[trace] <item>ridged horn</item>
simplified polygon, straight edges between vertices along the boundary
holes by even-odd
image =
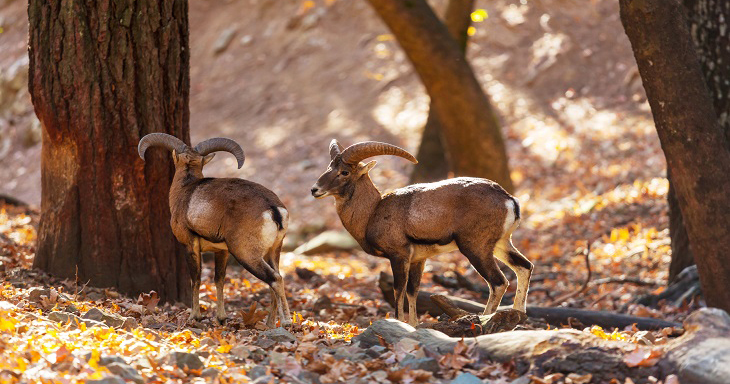
[[[144,156],[147,149],[152,146],[160,146],[170,150],[175,150],[179,153],[184,152],[187,146],[183,141],[176,137],[165,133],[150,133],[141,138],[138,145],[138,155],[144,160]]]
[[[342,161],[349,164],[356,164],[367,158],[380,155],[390,155],[402,157],[414,163],[418,163],[417,159],[407,151],[399,147],[386,143],[371,141],[367,141],[348,146],[342,153]]]
[[[231,139],[225,138],[211,138],[196,145],[195,149],[200,155],[205,156],[213,152],[220,151],[225,151],[231,153],[236,157],[238,164],[238,168],[240,169],[244,163],[245,159],[244,151],[238,143]]]
[[[342,152],[343,148],[336,139],[333,139],[330,143],[329,147],[329,151],[331,158],[331,160],[335,158],[336,156]]]

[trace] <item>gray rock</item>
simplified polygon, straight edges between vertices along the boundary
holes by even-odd
[[[355,239],[350,234],[345,231],[338,231],[330,230],[322,233],[298,247],[294,251],[294,253],[308,255],[313,255],[337,251],[349,251],[359,249],[359,245]]]
[[[450,382],[452,383],[450,384],[482,384],[482,382],[479,378],[474,375],[470,373],[462,373]]]
[[[108,314],[102,311],[97,308],[91,308],[81,317],[84,319],[94,320],[105,324],[110,327],[118,328],[122,327],[125,322],[125,319],[120,317]]]
[[[250,351],[250,358],[255,362],[261,362],[267,356],[267,352],[263,349],[260,348]]]
[[[321,384],[320,378],[320,375],[314,372],[308,371],[303,371],[298,375],[298,379],[305,383],[306,384]]]
[[[253,380],[255,380],[259,378],[267,375],[267,368],[264,366],[260,365],[256,365],[248,371],[248,376]]]
[[[241,359],[245,359],[249,357],[250,353],[249,348],[245,345],[238,345],[234,347],[228,352],[232,355],[237,357]]]
[[[526,374],[526,375],[521,376],[514,380],[509,383],[510,384],[529,384],[532,382],[531,375]]]
[[[64,312],[54,311],[49,314],[48,317],[49,320],[65,324],[71,322],[75,326],[76,322],[81,321],[79,317],[73,314]]]
[[[264,375],[266,376],[262,376],[257,379],[252,381],[251,383],[254,384],[261,384],[278,383],[278,382],[274,376],[270,375]]]
[[[125,364],[126,366],[126,362],[125,359],[120,356],[102,356],[99,360],[98,364],[102,366],[106,366],[115,363]],[[87,362],[90,359],[91,355],[89,352],[86,357]]]
[[[268,349],[276,345],[278,343],[277,342],[271,339],[264,337],[260,337],[256,340],[255,345],[260,347],[264,349]]]
[[[175,351],[159,359],[157,363],[165,363],[176,366],[180,368],[184,368],[200,370],[204,368],[204,364],[198,355],[191,353],[187,353],[183,352]]]
[[[288,331],[282,327],[268,330],[262,332],[261,335],[272,340],[276,342],[289,342],[293,343],[297,341],[296,337]]]
[[[440,369],[439,363],[436,359],[428,357],[423,358],[407,358],[401,361],[400,365],[412,369],[418,369],[432,372],[437,373]]]
[[[214,44],[213,51],[215,54],[219,54],[225,51],[229,46],[235,35],[237,31],[237,27],[229,27],[222,31],[218,38]]]
[[[109,371],[127,381],[132,381],[138,384],[144,384],[144,378],[133,368],[127,364],[121,363],[115,362],[117,363],[112,363],[106,366]]]
[[[126,384],[125,380],[119,377],[115,376],[111,376],[103,379],[95,380],[87,380],[86,383],[89,384]]]
[[[121,326],[122,329],[127,330],[131,330],[135,329],[139,327],[139,325],[136,319],[132,317],[126,317],[123,322]]]
[[[202,371],[201,373],[201,377],[214,379],[217,378],[220,373],[219,369],[214,368],[210,367],[212,368],[207,368]]]
[[[36,303],[40,303],[42,297],[50,297],[50,289],[46,288],[35,287],[28,290],[26,298],[30,301]]]
[[[365,351],[365,354],[370,357],[375,358],[379,357],[388,350],[386,347],[380,345],[376,345],[369,348]]]

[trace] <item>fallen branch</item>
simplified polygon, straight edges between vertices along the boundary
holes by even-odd
[[[623,328],[635,324],[639,330],[653,330],[671,327],[681,327],[680,323],[656,319],[633,316],[609,312],[588,310],[573,308],[527,306],[527,314],[529,318],[541,319],[554,326],[561,326],[569,323],[569,318],[573,318],[588,326],[597,325],[606,328]],[[424,291],[419,291],[417,298],[417,309],[419,313],[427,313],[437,317],[445,312],[431,300],[432,292]],[[471,313],[483,313],[484,305],[476,302],[452,296],[444,295],[459,308]],[[390,305],[394,305],[394,298],[392,276],[381,272],[379,283],[384,298]]]
[[[593,281],[588,285],[592,287],[604,284],[614,283],[625,284],[632,284],[640,286],[659,286],[663,284],[663,283],[659,281],[649,280],[644,280],[640,278],[629,277],[625,276],[621,276],[617,277],[612,277],[597,279]]]

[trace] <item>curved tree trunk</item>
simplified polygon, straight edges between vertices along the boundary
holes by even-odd
[[[161,151],[150,154],[146,163],[137,157],[136,148],[140,136],[152,132],[167,132],[189,142],[189,55],[187,1],[125,0],[95,2],[30,0],[28,8],[29,24],[29,88],[36,113],[43,127],[42,166],[42,196],[38,251],[33,265],[57,276],[78,279],[96,286],[112,286],[131,294],[156,290],[164,300],[188,302],[190,295],[190,283],[183,255],[185,249],[174,240],[169,224],[168,192],[173,170],[169,155]]]
[[[448,29],[439,20],[425,0],[368,0],[375,10],[391,30],[406,53],[431,97],[433,107],[442,126],[442,135],[455,174],[487,178],[496,181],[509,191],[513,190],[504,143],[498,120],[485,94],[465,58],[462,50],[450,34]]]
[[[683,0],[688,16],[691,34],[697,51],[704,78],[714,102],[714,108],[720,125],[724,131],[726,138],[730,144],[730,84],[727,80],[730,76],[730,46],[727,33],[730,20],[730,2],[719,0]],[[671,185],[672,181],[670,176],[670,189],[668,195],[668,199],[670,211],[670,234],[672,242],[672,260],[670,266],[669,277],[671,282],[685,268],[695,263],[689,245],[689,241],[675,194]],[[726,149],[730,151],[730,146]]]
[[[430,182],[447,178],[451,169],[449,156],[444,146],[442,136],[442,127],[432,103],[430,104],[428,118],[423,133],[417,156],[419,163],[415,166],[410,178],[411,183]],[[474,0],[449,0],[443,19],[446,26],[452,36],[461,47],[462,52],[466,53],[468,34],[468,29],[471,23],[471,13],[473,9]]]
[[[681,6],[677,0],[620,0],[621,19],[632,46],[651,108],[662,148],[664,152],[699,273],[703,292],[708,305],[730,311],[730,264],[727,259],[730,248],[730,228],[727,224],[730,213],[730,153],[725,135],[718,123],[713,106]]]

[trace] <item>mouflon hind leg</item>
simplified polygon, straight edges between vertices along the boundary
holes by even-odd
[[[493,255],[496,243],[493,241],[481,247],[470,244],[460,244],[459,249],[468,259],[476,270],[486,281],[490,289],[490,295],[485,308],[484,315],[495,313],[508,286],[509,282],[499,268]]]
[[[514,301],[513,308],[522,312],[526,312],[526,300],[533,268],[533,264],[515,248],[510,239],[502,239],[498,243],[494,253],[496,257],[514,271],[517,277],[517,288]]]

